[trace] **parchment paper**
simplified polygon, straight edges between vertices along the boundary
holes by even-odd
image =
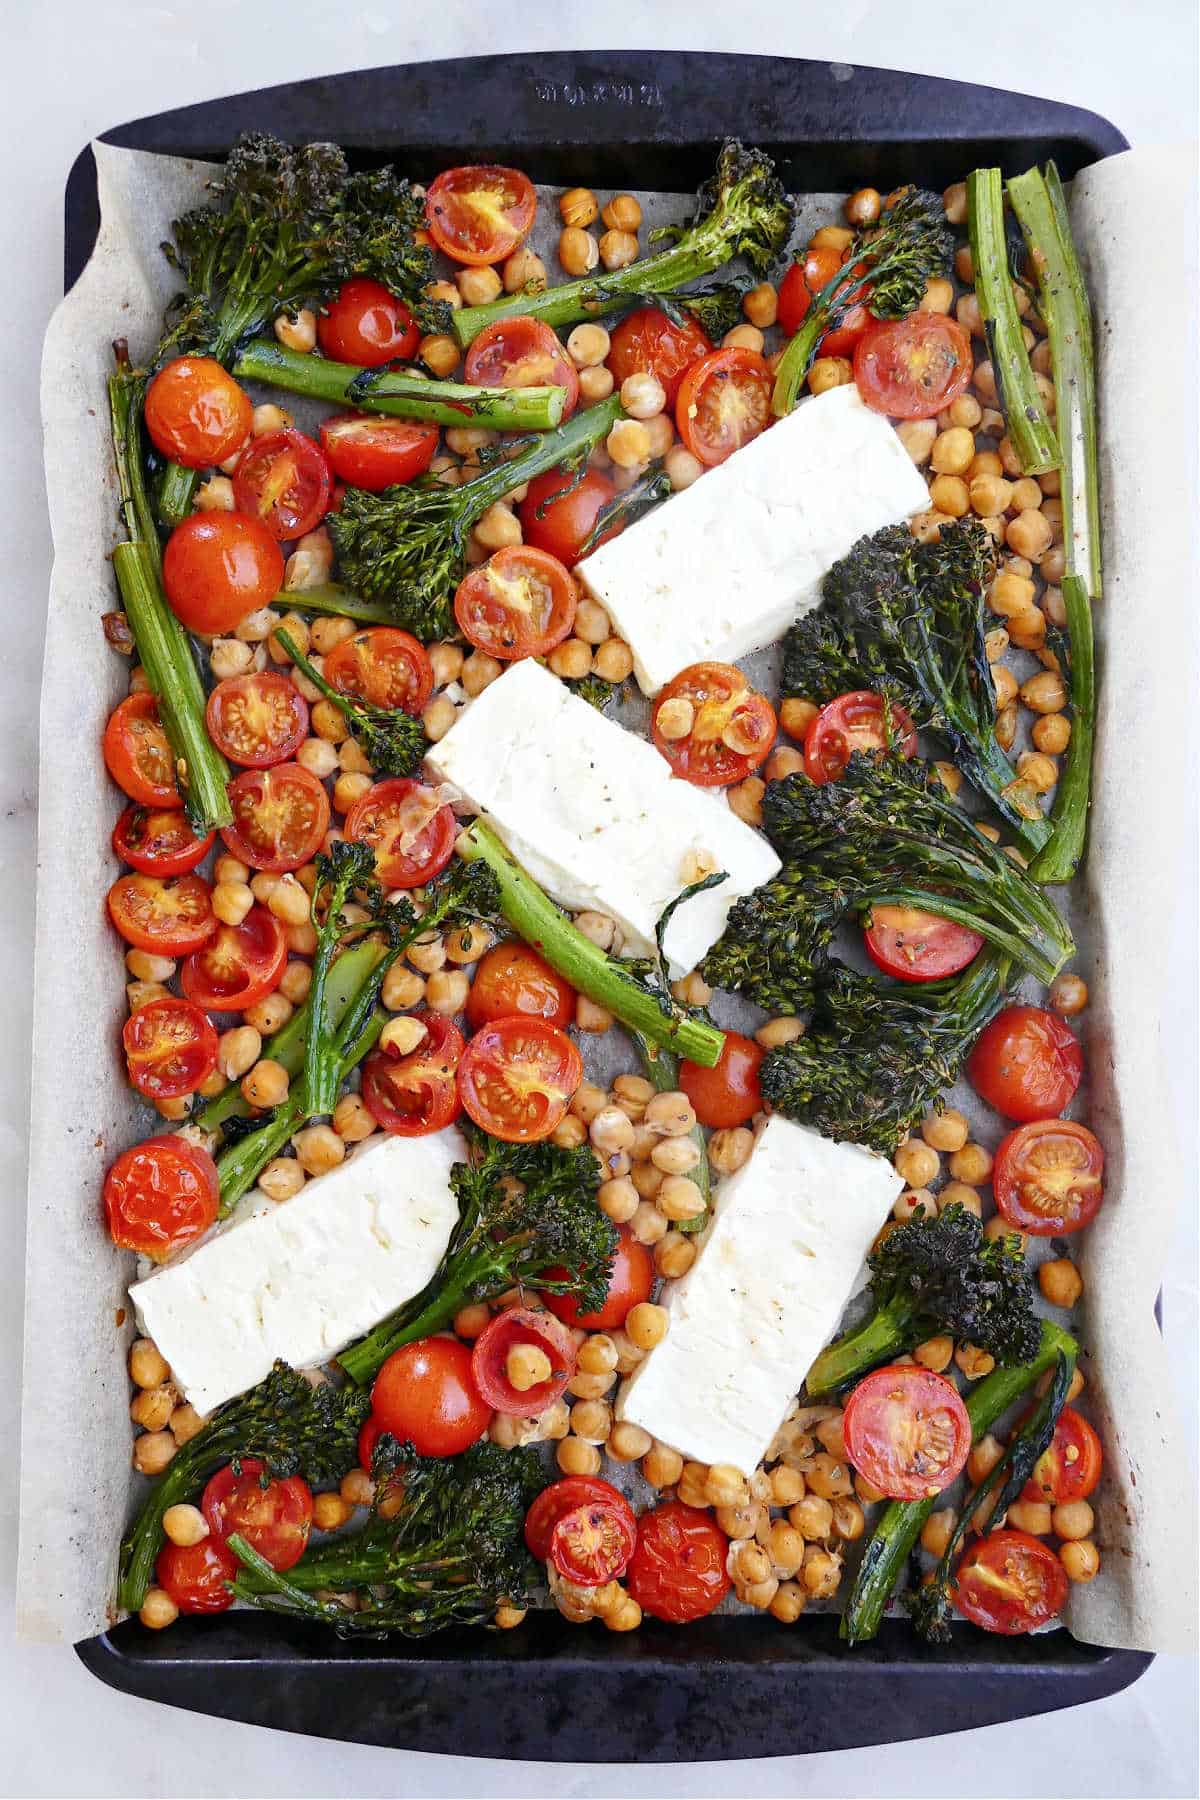
[[[1162,962],[1147,967],[1147,945],[1168,945],[1174,892],[1169,860],[1183,840],[1162,723],[1187,707],[1184,658],[1170,653],[1186,629],[1196,566],[1185,523],[1193,500],[1159,478],[1164,467],[1186,467],[1186,423],[1177,388],[1195,282],[1170,262],[1183,211],[1186,161],[1142,153],[1113,158],[1081,177],[1073,203],[1077,237],[1086,256],[1099,328],[1107,598],[1098,612],[1102,681],[1092,845],[1083,899],[1071,912],[1094,1002],[1082,1022],[1093,1082],[1093,1118],[1110,1154],[1107,1205],[1081,1247],[1087,1294],[1080,1318],[1090,1413],[1106,1441],[1106,1478],[1096,1509],[1103,1570],[1093,1586],[1073,1590],[1067,1621],[1077,1636],[1095,1643],[1151,1649],[1182,1649],[1194,1634],[1194,1530],[1179,1495],[1193,1490],[1180,1440],[1165,1412],[1168,1383],[1153,1311],[1174,1206],[1181,1193],[1179,1150],[1162,1135],[1162,1060],[1155,981],[1168,979]],[[107,714],[125,689],[127,665],[106,650],[98,620],[117,600],[107,555],[118,535],[105,394],[111,337],[128,335],[135,358],[152,348],[174,280],[157,248],[174,216],[201,197],[207,167],[95,145],[103,224],[92,262],[50,323],[42,369],[46,464],[55,547],[42,708],[38,923],[29,1209],[18,1629],[28,1639],[72,1640],[110,1623],[118,1534],[133,1504],[127,1374],[129,1259],[113,1250],[99,1217],[101,1175],[117,1149],[154,1130],[156,1118],[131,1097],[117,1057],[123,974],[120,949],[104,918],[103,894],[117,871],[109,843],[116,803],[96,750]],[[1154,355],[1145,354],[1146,254],[1159,256]],[[797,235],[834,213],[830,196],[807,197]],[[681,217],[680,201],[643,197],[648,216]],[[996,1121],[979,1122],[977,1134],[994,1144]],[[608,1057],[593,1039],[592,1067]],[[735,1001],[717,1015],[734,1024]]]

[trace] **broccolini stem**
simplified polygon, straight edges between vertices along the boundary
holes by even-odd
[[[1010,439],[1025,475],[1044,474],[1059,467],[1059,446],[1036,385],[1025,347],[1020,319],[1016,307],[1007,251],[1001,170],[993,167],[973,170],[967,177],[968,225],[977,300],[984,323],[995,379]]]
[[[289,350],[269,339],[254,339],[241,350],[232,372],[243,380],[254,380],[332,404],[352,406],[358,410],[445,425],[521,431],[552,429],[561,422],[566,392],[561,386],[481,387],[431,379],[403,370],[362,368],[326,359],[318,355]]]
[[[925,1522],[939,1501],[937,1495],[921,1502],[891,1502],[881,1516],[868,1543],[841,1622],[840,1636],[852,1646],[869,1640],[877,1633],[885,1607]],[[1058,1327],[1044,1321],[1038,1354],[1029,1364],[997,1368],[971,1391],[965,1400],[974,1443],[978,1441],[1031,1384],[1055,1365],[1060,1354],[1073,1359],[1079,1354],[1076,1341]]]
[[[625,416],[618,393],[607,400],[585,408],[551,432],[546,433],[508,460],[501,459],[455,490],[464,498],[466,514],[464,525],[470,525],[480,518],[490,505],[502,499],[516,487],[587,452],[606,437],[614,424]]]
[[[605,1008],[630,1029],[704,1067],[716,1066],[724,1044],[724,1034],[712,1025],[692,1017],[666,994],[657,995],[585,937],[512,857],[484,821],[478,820],[458,838],[457,853],[468,862],[483,860],[498,878],[501,912],[519,936],[536,948],[571,985]]]
[[[1091,767],[1095,720],[1095,678],[1092,609],[1085,582],[1079,575],[1067,574],[1061,584],[1069,631],[1071,668],[1072,732],[1064,771],[1057,787],[1050,815],[1055,833],[1028,868],[1033,880],[1045,883],[1067,883],[1074,877],[1082,857],[1086,835],[1090,795]]]
[[[365,599],[337,583],[328,583],[310,588],[293,590],[281,590],[271,603],[273,607],[300,612],[313,612],[347,617],[365,624],[377,624],[395,625],[395,609],[383,602]]]
[[[910,1348],[911,1312],[901,1296],[877,1311],[860,1327],[835,1340],[821,1352],[805,1377],[805,1388],[813,1398],[837,1393],[867,1371],[886,1362]]]
[[[772,398],[772,411],[776,417],[786,416],[797,404],[802,386],[815,358],[818,346],[835,313],[841,315],[855,305],[870,281],[870,272],[865,262],[838,269],[813,299],[799,327],[788,343],[777,368]]]
[[[653,1043],[642,1032],[633,1032],[632,1036],[646,1076],[660,1093],[677,1091],[679,1086],[678,1058],[670,1051]],[[689,1178],[699,1188],[705,1204],[704,1211],[693,1219],[679,1221],[674,1228],[683,1233],[694,1233],[703,1229],[708,1219],[712,1193],[711,1175],[703,1128],[697,1122],[689,1135],[699,1150],[700,1160],[694,1169],[689,1172]]]

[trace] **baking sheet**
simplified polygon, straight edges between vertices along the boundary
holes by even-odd
[[[118,534],[104,390],[111,336],[128,335],[135,357],[150,350],[175,279],[156,248],[174,216],[201,197],[206,166],[95,144],[103,225],[91,263],[50,324],[42,369],[47,473],[55,548],[42,705],[41,798],[18,1630],[33,1640],[75,1640],[110,1623],[118,1531],[131,1506],[127,1373],[129,1259],[112,1249],[97,1204],[102,1171],[117,1150],[155,1125],[126,1087],[117,1054],[123,967],[100,898],[117,870],[108,841],[116,804],[95,748],[128,669],[104,648],[98,616],[116,603],[107,555]],[[1152,1313],[1179,1184],[1180,1154],[1161,1132],[1162,1059],[1155,983],[1168,981],[1165,958],[1147,968],[1146,942],[1167,944],[1173,892],[1168,859],[1182,852],[1177,797],[1163,777],[1162,722],[1187,706],[1185,659],[1162,653],[1186,628],[1194,558],[1179,497],[1157,478],[1164,466],[1186,466],[1186,446],[1167,464],[1162,443],[1177,404],[1178,363],[1167,346],[1187,344],[1186,292],[1164,246],[1178,241],[1186,161],[1132,152],[1091,169],[1078,181],[1074,213],[1097,307],[1104,464],[1107,595],[1098,615],[1102,667],[1118,672],[1102,689],[1092,856],[1074,922],[1094,1000],[1083,1022],[1094,1089],[1093,1117],[1110,1153],[1108,1203],[1082,1247],[1087,1296],[1081,1315],[1090,1410],[1105,1439],[1108,1477],[1097,1510],[1104,1569],[1092,1587],[1073,1589],[1068,1620],[1075,1635],[1097,1644],[1150,1649],[1184,1648],[1195,1626],[1193,1532],[1179,1493],[1193,1491],[1165,1405],[1169,1385]],[[1154,358],[1144,356],[1145,246],[1163,258]],[[70,1397],[70,1439],[45,1431],[46,1392]],[[833,213],[829,197],[809,196],[798,232]],[[645,199],[647,215],[679,216],[679,201]],[[1159,631],[1144,628],[1151,606]]]

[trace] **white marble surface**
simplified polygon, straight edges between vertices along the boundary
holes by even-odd
[[[1176,142],[1196,134],[1196,12],[1193,0],[1052,0],[1034,13],[991,13],[968,26],[950,10],[846,0],[839,8],[745,0],[733,11],[710,0],[644,0],[640,6],[566,0],[528,16],[495,0],[443,0],[423,17],[395,0],[333,6],[325,0],[192,0],[60,0],[5,9],[0,210],[9,329],[0,338],[0,377],[8,455],[3,486],[6,630],[0,669],[0,889],[9,902],[8,929],[0,940],[0,984],[6,1019],[0,1050],[0,1266],[6,1273],[0,1316],[0,1441],[14,1446],[20,1318],[37,704],[49,547],[40,477],[36,379],[42,327],[60,292],[62,185],[75,153],[90,136],[120,121],[223,93],[334,70],[475,52],[621,44],[788,54],[906,68],[1052,95],[1105,113],[1135,143]],[[16,1478],[12,1450],[0,1467],[0,1793],[7,1795],[574,1795],[762,1795],[1185,1796],[1197,1794],[1195,1663],[1161,1657],[1137,1686],[1102,1704],[1038,1720],[886,1750],[648,1771],[470,1762],[302,1740],[158,1708],[111,1693],[88,1676],[70,1652],[16,1646],[11,1627]],[[1194,1443],[1196,1387],[1195,1192],[1181,1195],[1180,1233],[1165,1284],[1166,1330]],[[1178,1072],[1162,1104],[1176,1115],[1185,1142],[1195,1137],[1194,969],[1180,983]],[[46,1430],[68,1432],[72,1423],[46,1394]],[[1191,1505],[1195,1481],[1181,1472],[1181,1491]],[[1179,902],[1195,908],[1195,881]]]

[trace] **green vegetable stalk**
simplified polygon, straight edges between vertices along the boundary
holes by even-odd
[[[424,757],[428,742],[421,720],[401,708],[387,708],[334,689],[301,652],[288,632],[280,626],[275,635],[294,663],[332,705],[341,711],[354,737],[370,763],[376,777],[406,777],[414,775]]]
[[[344,616],[364,625],[376,624],[391,625],[395,623],[395,609],[387,602],[366,600],[341,584],[330,582],[303,589],[283,589],[273,599],[272,606],[283,611],[312,612],[322,615]]]
[[[1011,442],[1026,476],[1046,473],[1059,467],[1060,448],[1034,380],[1014,299],[1004,215],[1002,176],[998,167],[973,170],[967,179],[968,225],[977,299],[985,328],[996,385]]]

